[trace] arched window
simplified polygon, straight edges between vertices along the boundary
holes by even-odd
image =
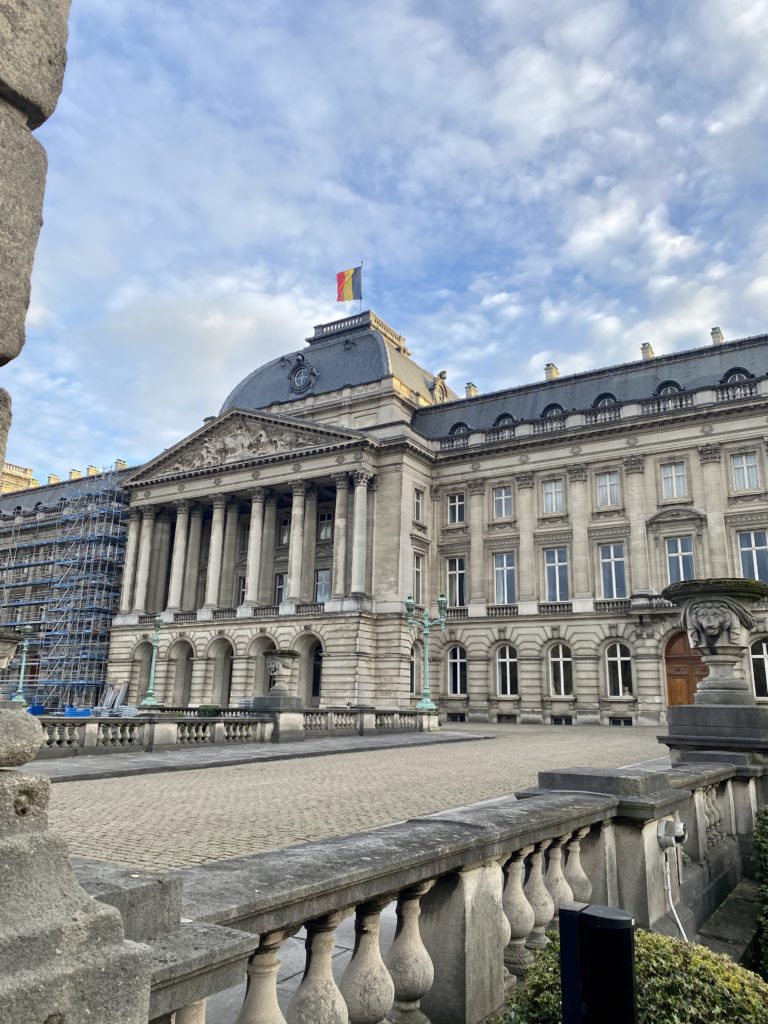
[[[466,653],[463,647],[459,646],[454,646],[449,649],[448,659],[449,681],[449,691],[450,695],[467,695],[467,662]]]
[[[601,408],[614,406],[618,404],[615,396],[611,393],[604,393],[599,395],[593,404],[593,408]]]
[[[734,367],[727,371],[724,375],[721,381],[722,384],[734,384],[744,382],[753,377],[753,375],[749,371],[742,367]]]
[[[496,660],[497,690],[499,696],[512,696],[518,694],[517,661],[515,648],[509,645],[503,645],[497,649]]]
[[[546,407],[542,412],[541,416],[546,419],[551,418],[560,417],[564,415],[565,410],[560,404],[555,403]]]
[[[494,427],[505,427],[514,425],[515,420],[511,414],[505,413],[499,415],[494,422]]]
[[[466,423],[462,422],[457,422],[450,428],[449,432],[450,436],[470,434],[470,427]]]
[[[768,639],[764,638],[753,643],[750,648],[753,680],[755,693],[756,697],[768,697]]]
[[[633,693],[632,668],[630,651],[627,645],[620,643],[615,643],[608,646],[606,650],[606,667],[608,690],[609,697],[631,697]]]
[[[549,662],[550,688],[552,696],[560,697],[572,695],[573,691],[572,660],[570,648],[565,644],[557,643],[549,651]]]
[[[665,381],[660,384],[656,390],[656,396],[671,396],[680,393],[682,389],[680,385],[675,381]]]

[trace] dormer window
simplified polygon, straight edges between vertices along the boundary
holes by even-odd
[[[593,404],[593,408],[603,408],[616,406],[618,403],[615,395],[608,393],[604,393],[599,395]]]
[[[684,389],[675,381],[666,381],[659,385],[655,393],[658,396],[665,397],[678,394]]]
[[[471,428],[464,422],[455,423],[450,429],[448,433],[452,436],[469,434],[471,432]]]
[[[515,421],[514,417],[511,414],[505,413],[497,417],[494,423],[494,427],[504,427],[513,426]]]
[[[738,367],[728,370],[722,379],[720,383],[729,385],[742,383],[753,377],[753,375],[743,367]]]
[[[546,419],[562,417],[565,413],[564,408],[558,404],[551,404],[545,408],[541,414],[542,418]]]

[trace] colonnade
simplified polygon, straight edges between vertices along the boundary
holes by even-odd
[[[237,557],[238,533],[243,497],[226,493],[213,496],[209,505],[181,498],[170,508],[158,505],[135,505],[131,507],[119,612],[145,614],[148,610],[197,611],[201,565],[205,562],[203,549],[204,521],[210,509],[210,527],[202,609],[211,610],[231,606]],[[335,502],[332,536],[331,599],[361,596],[367,592],[368,488],[374,475],[364,469],[334,476]],[[278,536],[278,502],[286,493],[257,486],[250,493],[250,522],[246,555],[243,609],[274,604],[274,570]],[[318,488],[313,482],[302,480],[291,483],[290,528],[284,603],[291,605],[312,600],[316,542]],[[350,555],[348,514],[350,490],[353,494]]]

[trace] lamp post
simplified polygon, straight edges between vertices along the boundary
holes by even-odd
[[[410,594],[405,602],[407,617],[407,624],[413,637],[417,628],[421,628],[423,641],[422,664],[422,697],[416,705],[417,710],[436,711],[437,707],[431,699],[430,684],[429,655],[430,631],[433,626],[439,625],[441,632],[445,631],[447,600],[446,595],[441,593],[437,599],[438,611],[438,617],[430,619],[427,608],[423,608],[421,620],[414,615],[415,603],[413,598]]]
[[[159,643],[160,628],[162,623],[162,616],[158,613],[154,619],[154,628],[151,640],[152,650],[148,685],[147,692],[141,703],[141,707],[150,706],[155,706],[158,702],[154,695],[154,684],[157,654]]]
[[[22,628],[24,635],[21,645],[21,662],[18,682],[16,691],[11,701],[27,705],[23,690],[26,671],[26,666],[29,647],[30,637],[32,630],[31,626],[27,625]]]

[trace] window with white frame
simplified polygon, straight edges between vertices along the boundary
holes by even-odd
[[[412,586],[411,595],[416,605],[423,605],[423,583],[424,555],[419,553],[414,553],[413,557],[412,576]]]
[[[686,469],[684,462],[663,463],[660,468],[662,487],[662,495],[664,499],[669,499],[684,498],[687,496]]]
[[[547,602],[563,602],[569,600],[567,548],[562,547],[544,549],[546,596]]]
[[[317,522],[317,541],[330,541],[332,538],[333,524],[333,512],[329,510],[323,510],[318,513]]]
[[[623,542],[599,544],[599,553],[602,588],[602,595],[604,599],[616,599],[625,598],[627,594],[624,548]]]
[[[631,697],[633,694],[632,665],[629,647],[621,643],[613,643],[608,646],[605,653],[608,696],[613,698],[624,697]]]
[[[564,510],[564,482],[563,478],[558,478],[554,479],[543,481],[543,493],[544,513],[549,514],[562,513]]]
[[[511,485],[502,485],[493,488],[493,514],[495,519],[508,518],[512,516],[512,489]]]
[[[494,572],[495,604],[500,605],[510,605],[516,602],[516,559],[515,552],[503,552],[494,554]]]
[[[758,488],[759,484],[757,460],[757,451],[741,453],[731,455],[731,461],[734,490],[749,490]]]
[[[464,492],[448,493],[447,500],[448,524],[464,523],[465,519],[465,497]]]
[[[613,470],[597,474],[596,478],[597,496],[597,508],[616,506],[620,505],[620,480],[618,471]]]
[[[447,558],[447,590],[448,606],[453,607],[463,607],[466,603],[466,558],[462,556]]]
[[[291,521],[290,516],[280,516],[278,523],[278,545],[281,546],[289,544],[290,532],[290,527]]]
[[[550,649],[548,658],[550,681],[550,689],[552,696],[559,697],[570,696],[573,692],[572,658],[570,649],[566,644],[558,643]]]
[[[738,532],[738,539],[742,577],[768,583],[768,532],[764,530]]]
[[[498,696],[514,696],[518,694],[518,682],[516,649],[510,645],[504,644],[498,648],[496,656],[496,670],[497,690]]]
[[[238,576],[236,583],[236,605],[239,606],[243,604],[245,600],[246,586],[246,576]]]
[[[324,568],[315,570],[314,602],[319,603],[323,603],[330,598],[331,578],[331,572],[330,568]]]
[[[419,523],[423,522],[424,508],[424,501],[425,493],[423,489],[415,488],[414,490],[413,519]]]
[[[449,693],[454,696],[467,694],[467,661],[466,652],[463,647],[457,645],[449,648],[448,657]]]
[[[286,598],[287,578],[287,573],[276,573],[274,579],[274,603],[277,605],[284,603]]]
[[[768,697],[768,641],[764,638],[754,642],[750,648],[753,681],[755,697]]]
[[[668,580],[670,584],[693,579],[695,575],[693,540],[692,536],[668,537],[665,542],[666,551]]]

